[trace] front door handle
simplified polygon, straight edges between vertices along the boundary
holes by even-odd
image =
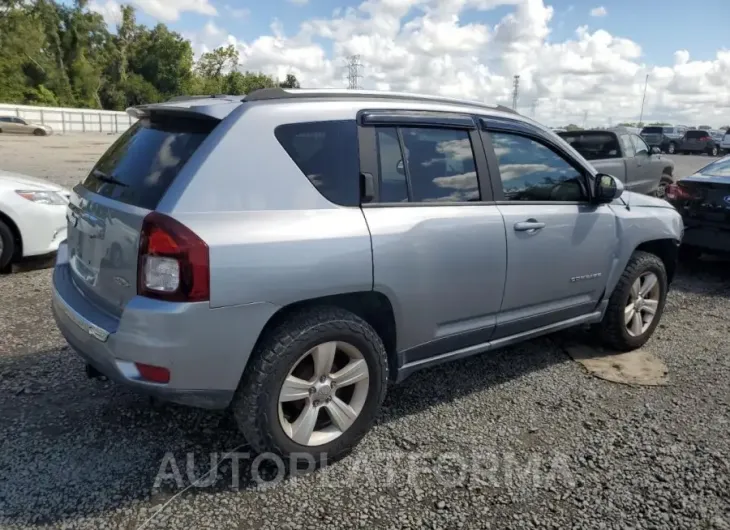
[[[528,219],[527,221],[517,222],[514,226],[514,230],[516,231],[533,233],[545,227],[547,225],[543,222],[539,222],[534,219]]]

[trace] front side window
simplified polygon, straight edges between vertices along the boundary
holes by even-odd
[[[500,176],[506,201],[580,201],[586,199],[583,183],[583,174],[559,154],[541,143],[529,138],[509,133],[489,132],[499,164]]]
[[[275,136],[286,152],[320,193],[330,201],[337,204],[351,206],[359,205],[360,196],[359,179],[359,161],[357,131],[357,126],[354,120],[329,121],[297,123],[282,125],[275,129]]]
[[[647,144],[645,142],[640,136],[636,135],[630,135],[633,142],[636,153],[636,155],[647,154],[649,153],[649,149]]]
[[[380,171],[380,202],[405,202],[446,203],[480,201],[480,193],[473,150],[468,131],[452,129],[406,127],[377,127],[376,134],[378,149],[378,160]]]
[[[633,143],[631,142],[631,138],[626,134],[621,134],[620,137],[621,144],[623,148],[625,157],[630,158],[635,156],[635,151]]]

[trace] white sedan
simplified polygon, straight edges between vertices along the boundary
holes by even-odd
[[[0,170],[0,271],[4,270],[13,262],[25,257],[46,255],[55,252],[60,244],[66,237],[67,230],[66,211],[70,194],[68,190],[47,181]]]

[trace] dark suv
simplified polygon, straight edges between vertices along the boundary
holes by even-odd
[[[674,154],[684,135],[687,130],[687,126],[649,126],[642,129],[640,135],[650,147],[657,147],[663,152]]]
[[[708,130],[688,130],[685,134],[681,141],[678,151],[683,154],[700,153],[698,154],[705,153],[712,156],[717,156],[719,152],[719,145]]]

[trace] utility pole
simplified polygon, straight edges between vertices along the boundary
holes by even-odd
[[[517,110],[517,105],[519,90],[519,80],[520,76],[515,74],[513,84],[513,95],[512,108],[513,110]]]
[[[640,128],[642,126],[643,118],[644,107],[645,101],[648,82],[649,76],[649,74],[646,75],[644,90],[641,107],[639,123],[637,124]]]
[[[360,62],[360,55],[353,55],[348,58],[347,66],[348,68],[348,89],[359,89],[359,79],[363,77],[360,73],[360,69],[362,68],[362,64]]]

